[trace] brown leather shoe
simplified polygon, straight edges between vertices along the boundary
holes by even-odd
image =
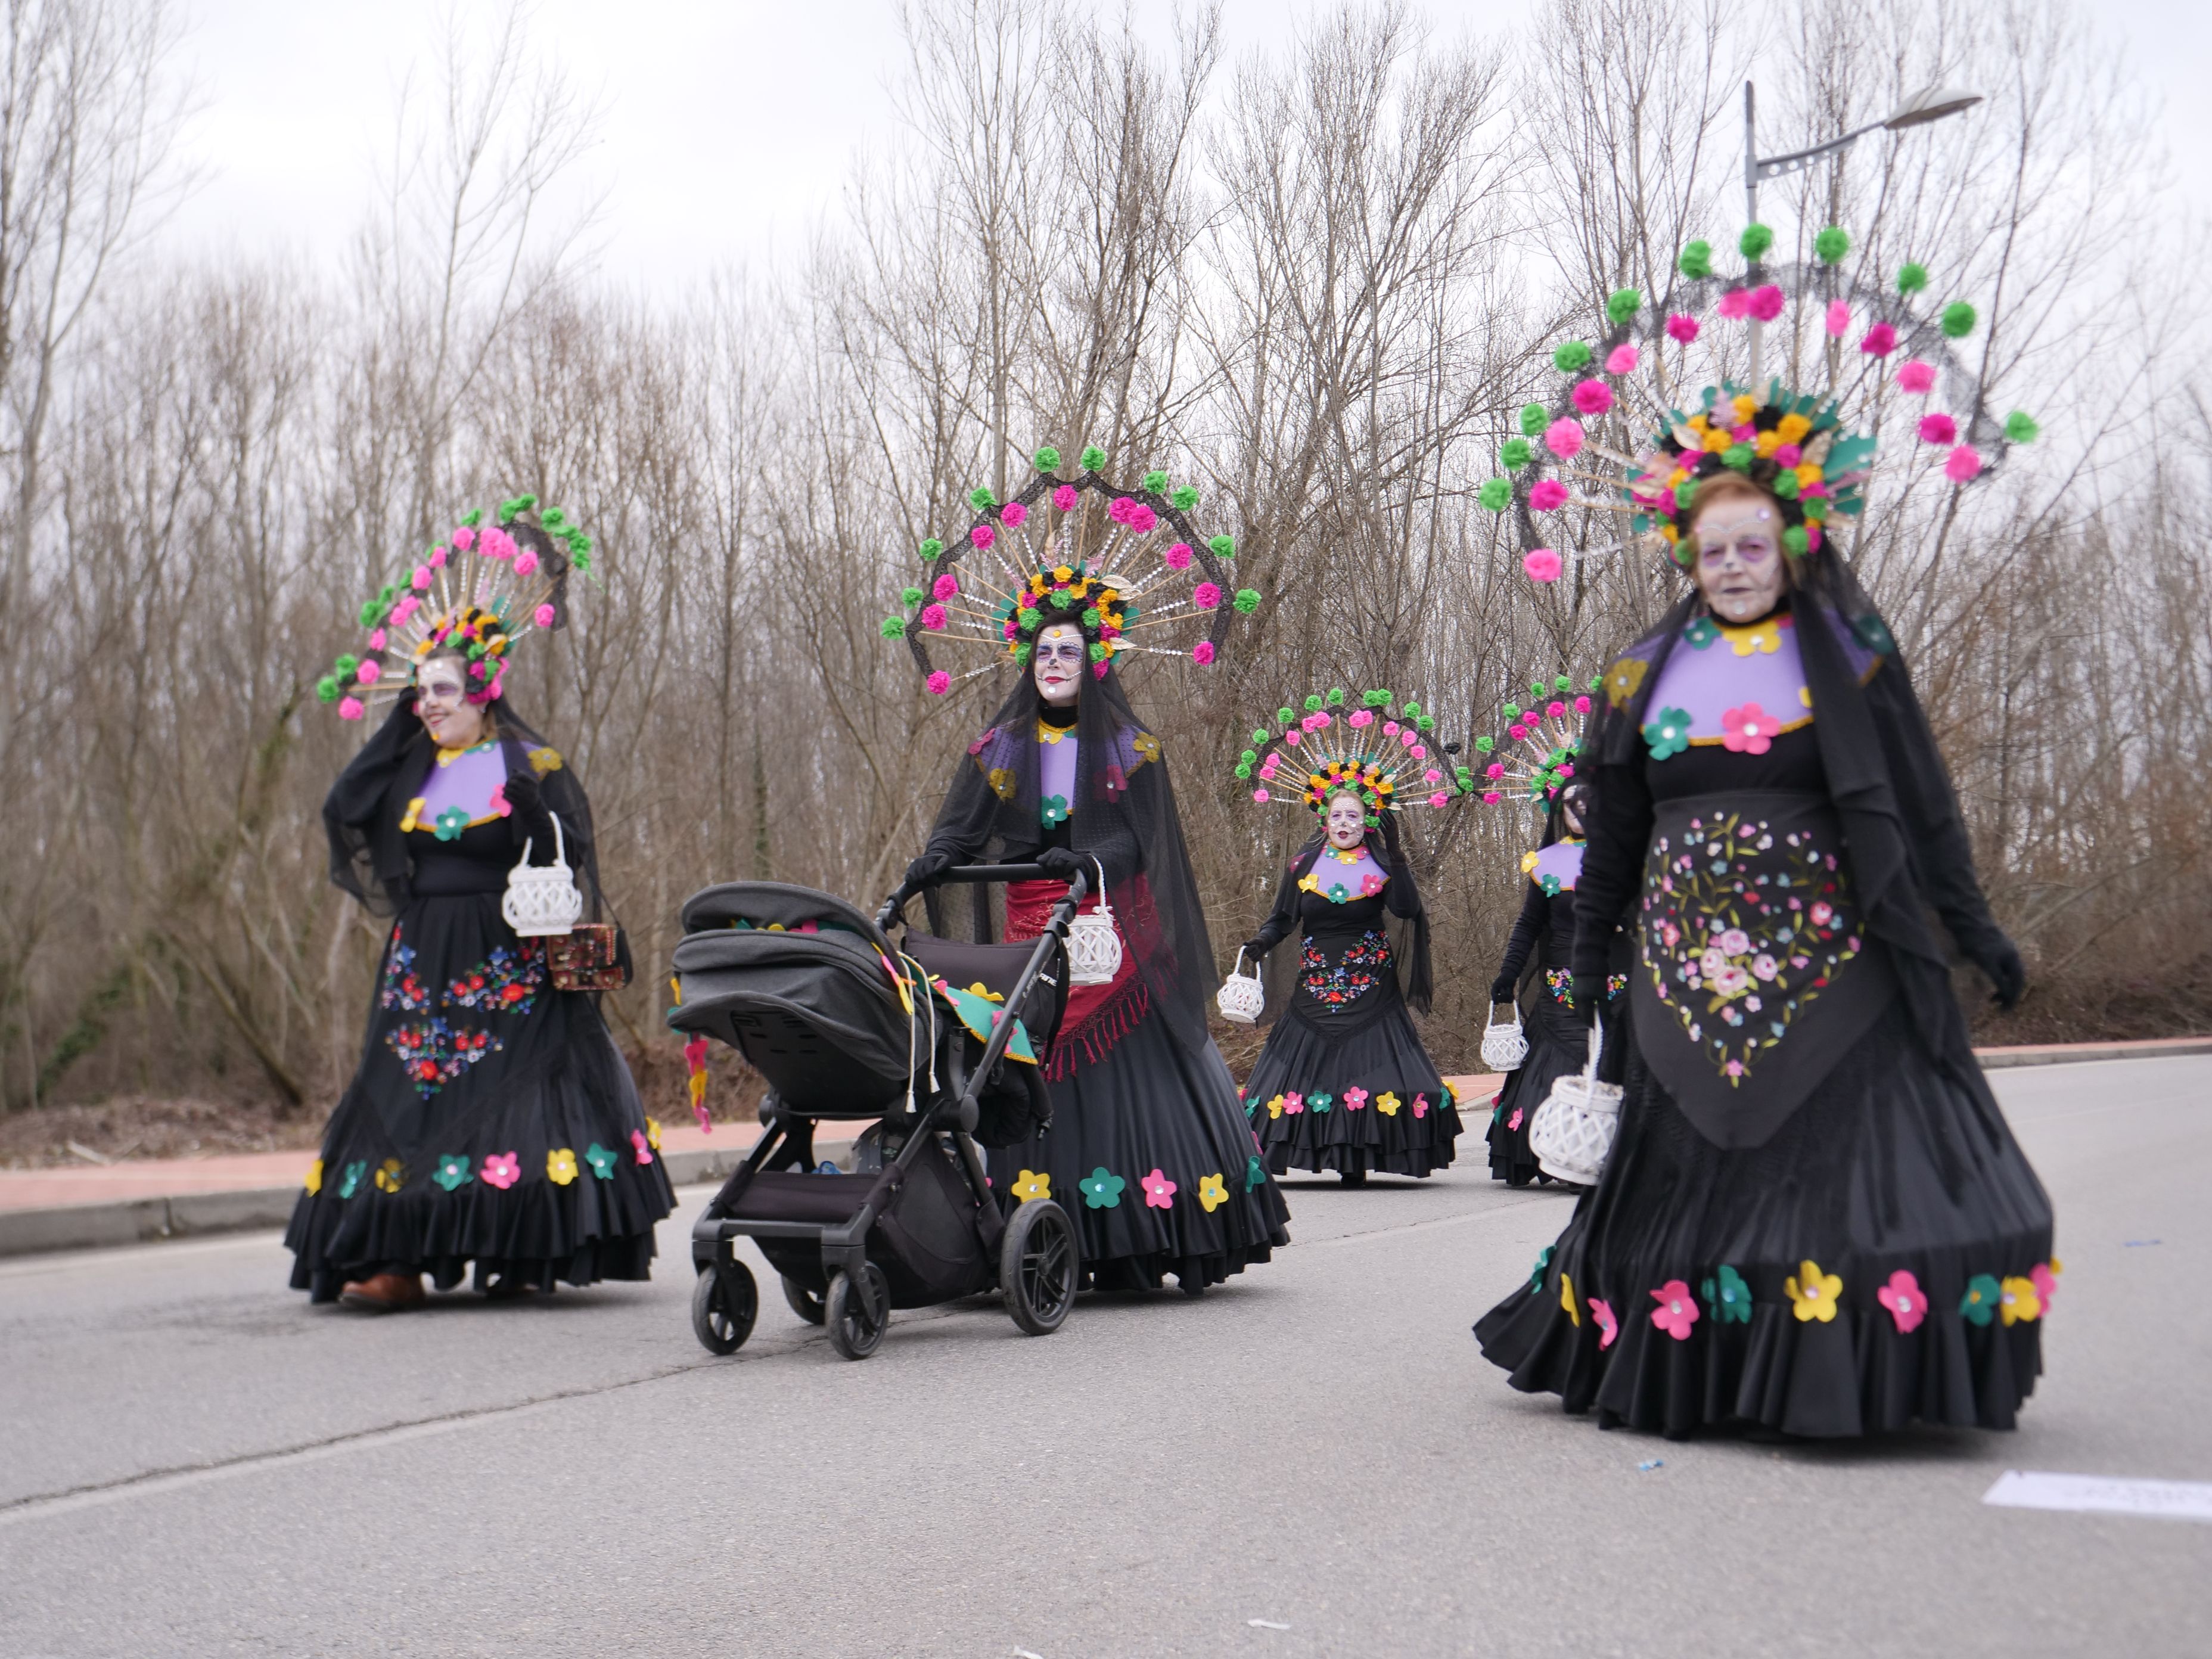
[[[371,1276],[368,1279],[343,1285],[339,1299],[341,1305],[365,1312],[385,1313],[407,1310],[419,1307],[428,1299],[419,1274],[387,1272]]]

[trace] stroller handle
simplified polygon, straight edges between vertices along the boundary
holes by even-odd
[[[914,896],[931,887],[949,884],[974,884],[1049,879],[1048,872],[1037,864],[953,866],[920,882],[902,882],[887,900],[878,917],[878,927],[886,929]],[[1066,902],[1077,906],[1091,890],[1088,872],[1079,871],[1070,880]]]

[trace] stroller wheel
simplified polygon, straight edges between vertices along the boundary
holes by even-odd
[[[1072,1223],[1064,1209],[1049,1199],[1040,1199],[1020,1205],[1009,1221],[1002,1246],[1000,1279],[1007,1311],[1024,1333],[1045,1335],[1060,1328],[1071,1307],[1080,1278],[1079,1245]]]
[[[691,1301],[692,1321],[696,1339],[711,1352],[724,1356],[735,1352],[749,1338],[757,1316],[758,1304],[755,1280],[744,1263],[732,1261],[722,1270],[709,1265],[697,1274]],[[732,1305],[731,1287],[734,1286],[736,1305]]]
[[[822,1326],[826,1319],[826,1297],[823,1293],[816,1291],[787,1276],[781,1276],[781,1283],[784,1297],[791,1310],[811,1325]]]
[[[824,1316],[831,1345],[844,1358],[857,1360],[868,1357],[879,1346],[888,1319],[888,1284],[880,1268],[872,1262],[865,1268],[880,1304],[886,1309],[884,1322],[871,1322],[865,1297],[842,1270],[833,1275],[825,1300]]]

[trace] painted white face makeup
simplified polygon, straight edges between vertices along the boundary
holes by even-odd
[[[416,712],[433,740],[446,749],[471,747],[482,738],[483,710],[466,700],[465,672],[453,659],[441,658],[421,671],[416,684]]]
[[[1360,797],[1346,793],[1340,793],[1330,800],[1325,819],[1326,830],[1330,844],[1347,852],[1360,844],[1365,834],[1365,807]]]
[[[1693,577],[1711,610],[1724,622],[1739,624],[1757,621],[1772,611],[1783,597],[1786,570],[1779,540],[1783,526],[1778,511],[1770,503],[1731,495],[1711,505],[1699,516],[1692,530],[1698,550]]]
[[[1065,622],[1050,623],[1041,629],[1034,645],[1031,665],[1034,681],[1042,702],[1054,708],[1068,708],[1077,702],[1089,653],[1080,627]]]

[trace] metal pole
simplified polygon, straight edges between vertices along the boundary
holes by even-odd
[[[1753,84],[1747,80],[1744,88],[1744,174],[1747,204],[1747,226],[1758,222],[1758,196],[1759,172],[1755,134],[1755,105]],[[1762,396],[1759,390],[1763,368],[1763,325],[1755,316],[1749,320],[1750,380],[1755,396]],[[1756,286],[1759,262],[1753,260],[1747,272],[1747,286]]]

